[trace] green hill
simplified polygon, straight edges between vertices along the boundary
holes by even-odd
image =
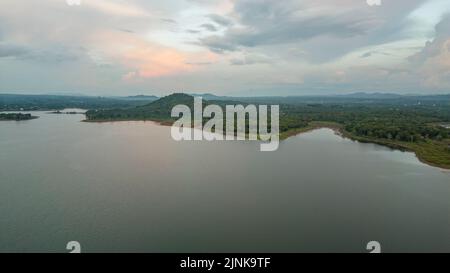
[[[435,166],[450,169],[450,129],[440,126],[440,124],[448,124],[450,120],[450,106],[444,102],[440,104],[407,104],[405,100],[395,104],[391,102],[377,103],[324,103],[280,104],[280,111],[279,130],[281,139],[315,128],[328,127],[338,130],[345,136],[358,141],[375,143],[397,149],[413,151],[422,161]],[[99,110],[92,110],[87,112],[87,121],[153,120],[166,124],[172,124],[177,118],[171,118],[171,109],[178,104],[186,105],[192,109],[194,104],[194,96],[179,93],[167,96],[145,105],[123,109]],[[225,105],[247,104],[233,101],[203,100],[203,107],[212,104],[218,104],[223,110]]]
[[[86,114],[87,121],[109,121],[132,120],[142,120],[165,121],[172,121],[176,119],[171,118],[171,111],[174,106],[181,104],[186,105],[192,109],[194,104],[194,97],[183,93],[175,93],[157,100],[148,104],[131,108],[123,109],[94,110],[89,110]]]

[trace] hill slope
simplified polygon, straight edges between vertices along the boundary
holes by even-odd
[[[194,97],[183,93],[176,93],[157,100],[148,104],[131,108],[123,109],[94,110],[88,111],[86,114],[87,121],[103,121],[126,120],[143,120],[166,121],[174,120],[171,117],[171,111],[174,106],[181,104],[186,105],[193,108],[194,102]]]

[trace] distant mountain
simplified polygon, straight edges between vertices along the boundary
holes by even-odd
[[[339,96],[348,97],[346,98],[365,99],[393,99],[405,97],[402,95],[390,93],[372,93],[358,92],[356,93],[347,94],[341,95],[337,95]]]
[[[436,95],[403,95],[387,93],[359,93],[323,96],[296,96],[284,97],[280,96],[256,97],[240,97],[218,96],[210,93],[196,94],[187,94],[179,93],[161,98],[155,96],[145,95],[141,95],[125,97],[110,97],[76,96],[36,95],[0,94],[0,111],[37,110],[61,110],[65,108],[98,109],[124,109],[128,112],[135,108],[133,115],[144,112],[155,112],[159,103],[162,107],[164,103],[168,105],[175,103],[189,104],[185,100],[193,101],[193,97],[202,97],[206,105],[207,102],[221,105],[228,104],[235,104],[240,103],[293,105],[312,104],[364,104],[403,105],[415,105],[446,106],[450,105],[450,94]],[[138,106],[144,106],[149,108],[141,108]]]
[[[49,95],[28,95],[6,94],[0,94],[0,111],[35,110],[61,110],[67,108],[96,109],[125,108],[137,106],[146,104],[152,101],[151,99],[144,100],[126,99],[123,97],[104,97],[82,96],[71,96]]]
[[[171,109],[177,105],[181,104],[186,105],[193,108],[194,102],[194,96],[182,93],[173,93],[175,94],[168,95],[146,105],[140,107],[136,107],[136,109],[150,112],[155,113],[162,113],[170,115]]]
[[[159,97],[151,95],[138,95],[134,96],[130,96],[124,98],[126,99],[131,100],[142,100],[153,101],[159,99]]]
[[[196,97],[202,97],[202,99],[207,100],[230,100],[234,98],[232,97],[223,96],[219,96],[209,93],[198,94],[196,93],[189,93],[189,95]]]
[[[183,93],[176,93],[171,95],[164,97],[145,105],[131,108],[123,109],[94,110],[86,112],[86,116],[89,121],[119,120],[148,120],[165,121],[172,120],[171,115],[171,111],[174,106],[181,104],[186,105],[189,107],[193,108],[194,102],[194,97]]]
[[[372,104],[395,105],[415,105],[419,104],[434,105],[450,105],[450,95],[404,95],[389,93],[364,93],[360,93],[313,96],[291,96],[285,97],[281,96],[253,97],[231,97],[236,101],[260,104],[285,104],[290,105],[313,104],[365,104],[369,105]]]

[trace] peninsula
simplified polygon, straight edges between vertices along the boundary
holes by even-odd
[[[233,104],[280,104],[280,140],[303,132],[322,127],[332,128],[345,137],[361,142],[374,143],[396,149],[414,152],[421,161],[427,164],[446,169],[450,169],[450,129],[436,124],[448,123],[450,119],[450,110],[448,99],[436,98],[436,101],[429,98],[413,98],[408,97],[391,100],[384,99],[360,100],[347,99],[340,97],[336,99],[321,98],[322,102],[315,100],[297,102],[293,99],[289,103],[281,98],[244,98],[238,101],[228,99],[205,101],[205,107],[209,103],[223,106]],[[86,122],[93,122],[143,120],[156,121],[166,125],[171,124],[176,120],[170,116],[171,110],[175,105],[182,104],[193,107],[194,96],[179,93],[167,96],[145,105],[130,108],[95,110],[91,110],[86,113]],[[415,102],[420,99],[420,103]]]

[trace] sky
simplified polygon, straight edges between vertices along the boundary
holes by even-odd
[[[0,93],[25,94],[71,94],[124,96],[142,94],[159,96],[176,92],[205,93],[236,96],[284,95],[318,95],[360,92],[379,92],[409,94],[450,94],[450,0],[163,0],[0,0]]]

